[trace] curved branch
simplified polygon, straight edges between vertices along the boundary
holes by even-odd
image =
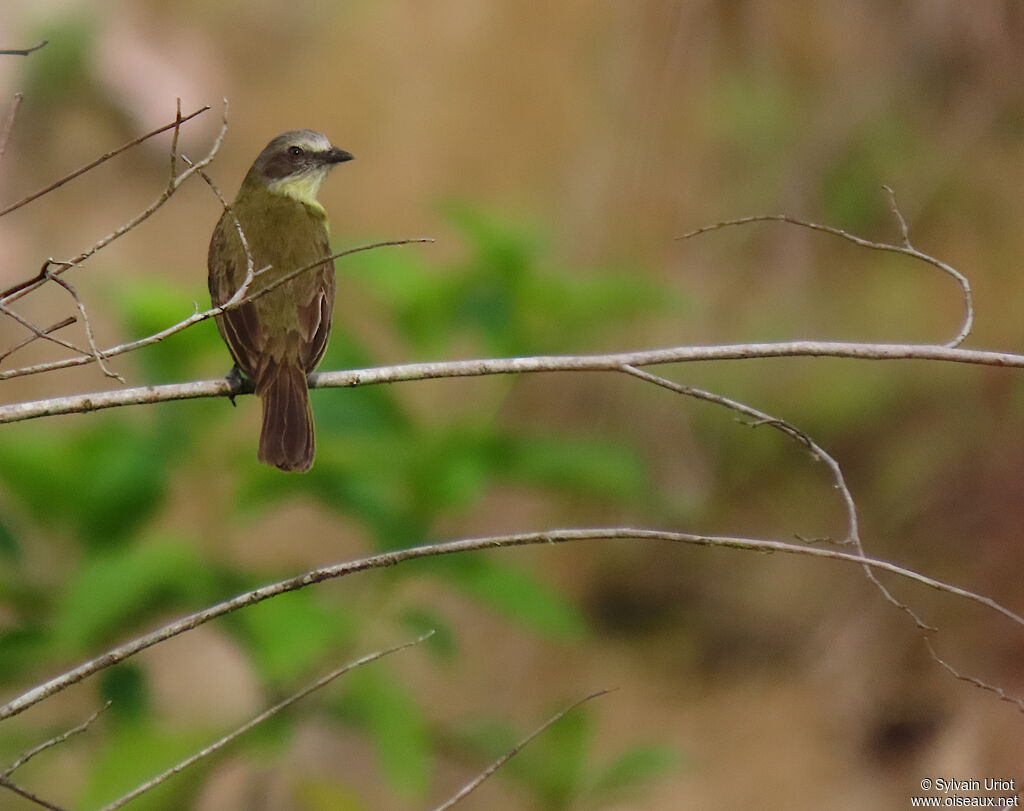
[[[35,687],[0,707],[0,720],[14,716],[94,674],[161,642],[191,630],[216,618],[283,593],[297,590],[318,582],[343,577],[357,572],[390,567],[410,560],[452,554],[531,545],[606,540],[657,540],[701,546],[763,552],[775,552],[835,560],[870,567],[875,571],[891,573],[941,592],[957,596],[984,606],[1024,627],[1024,618],[988,597],[948,584],[890,562],[832,549],[770,540],[617,527],[588,529],[558,529],[548,531],[456,540],[385,552],[368,557],[315,569],[300,575],[239,594],[233,598],[189,615],[119,646]]]
[[[1024,354],[968,349],[929,344],[885,344],[842,342],[795,341],[790,342],[675,347],[596,355],[561,355],[412,363],[362,369],[312,373],[309,378],[309,388],[334,388],[430,379],[549,372],[586,371],[621,371],[624,366],[640,367],[687,362],[783,357],[828,357],[874,360],[928,360],[1024,369]],[[251,388],[232,386],[226,378],[147,386],[0,405],[0,424],[61,414],[80,413],[121,406],[251,393]],[[208,310],[142,341],[103,351],[103,356],[108,358],[144,343],[153,343],[214,312]],[[90,356],[82,356],[82,364],[95,360]],[[0,381],[12,373],[0,373]]]
[[[946,346],[957,347],[964,341],[972,329],[974,317],[973,296],[968,278],[949,264],[919,250],[911,244],[907,225],[896,203],[894,191],[888,186],[883,187],[890,199],[890,206],[900,228],[902,244],[894,244],[872,241],[835,227],[803,220],[786,215],[757,215],[723,221],[696,229],[679,236],[677,240],[688,240],[700,235],[725,228],[763,222],[780,222],[835,236],[867,249],[904,255],[935,267],[953,278],[961,288],[964,310],[964,315],[957,334]]]
[[[625,364],[620,370],[641,380],[677,393],[714,403],[731,409],[753,419],[752,426],[769,425],[803,445],[814,460],[824,462],[832,476],[834,488],[839,492],[847,519],[847,535],[840,543],[851,545],[861,557],[868,557],[860,536],[857,508],[841,468],[836,459],[806,433],[787,422],[746,404],[718,394],[683,384]],[[894,596],[877,577],[870,566],[864,565],[863,569],[868,580],[881,592],[885,599],[906,613],[923,632],[938,630],[923,621],[917,613]]]

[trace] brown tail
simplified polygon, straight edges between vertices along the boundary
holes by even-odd
[[[276,466],[282,470],[304,472],[310,469],[313,463],[315,450],[312,415],[305,373],[295,364],[270,360],[262,371],[256,383],[256,394],[262,399],[263,421],[259,443],[258,458],[261,462]]]

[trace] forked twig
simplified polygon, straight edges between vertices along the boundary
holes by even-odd
[[[33,333],[29,338],[17,345],[5,351],[4,358],[32,340],[42,339],[70,350],[92,356],[89,351],[53,334],[56,329],[42,329],[7,306],[0,304],[0,314],[10,318]],[[63,320],[60,324],[67,325]],[[77,320],[72,317],[72,321]]]
[[[724,406],[753,419],[752,428],[761,425],[770,425],[795,440],[806,448],[814,460],[824,462],[829,469],[835,487],[840,493],[847,519],[846,537],[842,542],[853,546],[861,557],[868,557],[860,537],[856,505],[838,462],[822,447],[809,436],[787,422],[740,402],[727,397],[676,382],[624,363],[621,369],[628,374],[671,391]],[[864,564],[863,569],[867,578],[882,594],[886,600],[906,613],[921,631],[932,631],[937,630],[926,623],[907,605],[895,597],[879,580],[871,566]]]
[[[71,172],[41,189],[32,193],[0,210],[1,217],[51,192],[72,180],[82,175],[123,152],[153,137],[169,130],[175,128],[207,111],[212,109],[207,105],[173,122],[150,131],[143,135],[129,141],[103,155],[78,169]],[[6,296],[10,293],[6,292],[2,296]]]
[[[852,234],[842,229],[796,218],[786,215],[757,215],[723,221],[696,229],[679,236],[677,240],[688,240],[700,235],[725,228],[760,222],[781,222],[833,235],[859,246],[873,250],[905,255],[935,267],[953,278],[961,288],[964,310],[964,315],[956,336],[944,346],[957,348],[966,338],[972,329],[974,318],[973,296],[969,281],[964,275],[949,264],[919,250],[911,244],[906,222],[897,206],[894,191],[888,186],[883,186],[890,200],[890,206],[901,232],[901,245],[873,241]]]
[[[41,330],[37,333],[35,332],[6,350],[0,354],[0,363],[8,357],[41,337],[45,337],[76,322],[77,318],[73,316],[69,316]],[[5,308],[0,307],[0,311],[8,315],[10,311]]]
[[[88,313],[75,288],[64,279],[52,273],[48,273],[47,279],[55,283],[67,292],[72,298],[82,318],[83,324],[90,347],[90,353],[96,361],[105,376],[118,380],[122,383],[126,383],[125,377],[113,371],[107,366],[105,357],[97,344]]]
[[[100,240],[89,249],[68,261],[49,260],[40,273],[9,288],[0,294],[0,303],[9,303],[32,291],[47,281],[46,271],[50,265],[58,265],[57,273],[62,273],[71,267],[77,266],[100,250],[136,227],[155,213],[194,171],[190,169],[169,179],[167,186],[159,197],[146,209],[110,234]],[[180,128],[181,124],[210,109],[205,106],[200,109],[169,124],[156,129],[126,143],[42,189],[0,210],[0,216],[7,214],[50,192],[130,148],[156,135],[171,129]],[[224,118],[221,129],[210,151],[200,163],[205,166],[212,160],[218,150],[226,129],[227,104],[225,100]]]
[[[0,777],[9,778],[11,774],[41,752],[60,744],[72,737],[86,731],[93,722],[106,710],[111,706],[112,701],[108,701],[83,722],[68,730],[32,748],[20,756],[9,766],[0,773]]]

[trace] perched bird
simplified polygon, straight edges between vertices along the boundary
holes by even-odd
[[[209,290],[215,307],[228,302],[245,281],[250,263],[256,274],[246,296],[252,296],[278,281],[278,287],[216,317],[217,326],[235,361],[235,369],[253,381],[255,392],[262,402],[263,418],[258,454],[259,460],[287,471],[308,471],[313,463],[315,446],[307,377],[323,356],[329,337],[335,292],[335,271],[330,255],[326,212],[316,196],[330,168],[354,157],[349,153],[333,146],[325,135],[311,130],[294,130],[276,136],[257,157],[241,185],[238,195],[214,228],[208,252]],[[281,284],[281,279],[307,266],[313,266]]]

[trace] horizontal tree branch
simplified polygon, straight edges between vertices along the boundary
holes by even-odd
[[[216,618],[283,593],[297,590],[316,583],[364,571],[389,567],[415,559],[476,551],[531,545],[607,540],[657,540],[701,546],[764,552],[775,552],[836,560],[870,567],[875,571],[892,573],[938,591],[960,597],[989,608],[1023,627],[1024,618],[988,597],[948,584],[890,562],[822,547],[750,538],[702,535],[671,531],[617,527],[613,528],[576,528],[448,541],[381,553],[368,557],[315,569],[294,577],[239,594],[233,598],[191,614],[123,644],[35,687],[0,707],[0,720],[14,716],[73,685],[152,646],[193,629]]]
[[[258,299],[302,274],[320,266],[323,262],[379,248],[433,242],[433,238],[410,238],[365,244],[338,251],[287,273],[249,294],[248,288],[253,278],[269,270],[271,265],[254,271],[250,258],[246,279],[232,297],[221,305],[215,306],[201,312],[197,310],[193,315],[148,336],[92,353],[81,351],[78,356],[0,372],[0,381],[16,377],[76,367],[115,357],[161,341],[198,323]],[[202,165],[191,162],[185,156],[181,156],[188,164],[190,169],[202,173]],[[239,228],[243,246],[247,248],[244,236]],[[0,299],[1,307],[4,299]]]
[[[332,388],[431,379],[546,372],[587,371],[622,371],[623,366],[643,367],[664,364],[719,360],[783,357],[827,357],[874,360],[930,360],[1024,369],[1024,355],[1016,353],[966,349],[932,344],[887,344],[819,341],[793,341],[787,342],[675,347],[606,354],[541,356],[411,363],[362,369],[313,373],[309,378],[310,388]],[[108,408],[198,398],[251,394],[251,387],[244,384],[233,387],[226,378],[181,383],[138,387],[9,404],[0,406],[0,424],[62,414],[81,413]]]

